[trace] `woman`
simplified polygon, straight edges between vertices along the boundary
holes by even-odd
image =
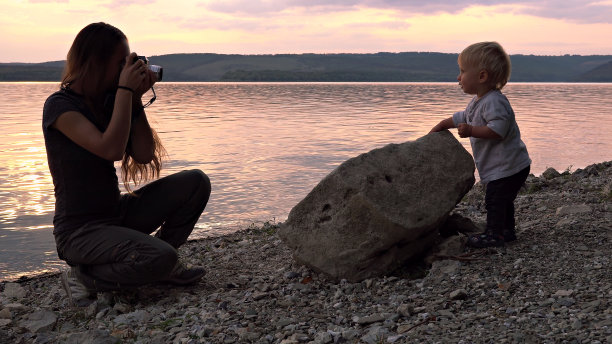
[[[151,282],[164,281],[179,284],[188,284],[198,281],[205,273],[202,267],[185,268],[177,259],[177,248],[185,242],[208,202],[211,188],[209,178],[200,170],[185,171],[156,180],[131,193],[130,182],[137,184],[159,176],[164,150],[156,133],[149,125],[141,99],[142,95],[155,84],[155,76],[135,54],[130,52],[126,36],[118,29],[106,23],[93,23],[82,29],[76,37],[68,53],[60,90],[47,99],[43,112],[43,130],[49,165],[55,188],[54,234],[59,257],[67,262],[72,268],[62,273],[62,281],[71,302],[81,306],[92,302],[96,292],[135,287]],[[121,160],[124,184],[129,193],[121,195],[113,162]],[[159,228],[155,236],[149,235]]]

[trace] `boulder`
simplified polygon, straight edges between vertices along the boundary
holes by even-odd
[[[336,279],[345,279],[354,282],[388,273],[431,247],[438,235],[438,229],[446,220],[450,212],[474,184],[474,163],[471,156],[449,131],[444,131],[427,135],[417,140],[399,144],[391,144],[347,160],[328,175],[300,202],[291,211],[287,220],[279,229],[279,236],[291,249],[296,260],[316,271],[323,272]]]

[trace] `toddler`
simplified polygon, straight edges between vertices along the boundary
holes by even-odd
[[[470,236],[467,241],[469,246],[480,248],[498,246],[503,246],[505,242],[516,240],[514,212],[514,202],[519,190],[529,174],[531,161],[525,145],[521,139],[513,110],[507,98],[500,91],[508,81],[511,70],[510,57],[497,42],[482,42],[470,45],[461,52],[458,58],[459,74],[457,78],[463,91],[474,96],[464,111],[460,111],[434,126],[430,132],[435,132],[456,127],[461,138],[469,137],[476,165],[482,183],[487,185],[485,199],[487,214],[487,222],[486,229],[483,233]]]

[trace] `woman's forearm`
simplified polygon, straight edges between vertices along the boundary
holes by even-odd
[[[112,116],[109,124],[107,128],[102,134],[101,142],[100,144],[112,160],[121,160],[125,152],[130,133],[132,98],[132,92],[128,90],[119,88],[117,91]]]

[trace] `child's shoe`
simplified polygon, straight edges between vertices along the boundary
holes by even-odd
[[[505,242],[511,242],[517,240],[517,238],[514,230],[504,230],[503,233],[503,237]]]
[[[472,235],[468,237],[467,245],[476,248],[499,247],[504,246],[505,240],[503,235],[498,235],[491,233],[485,232],[478,234]]]

